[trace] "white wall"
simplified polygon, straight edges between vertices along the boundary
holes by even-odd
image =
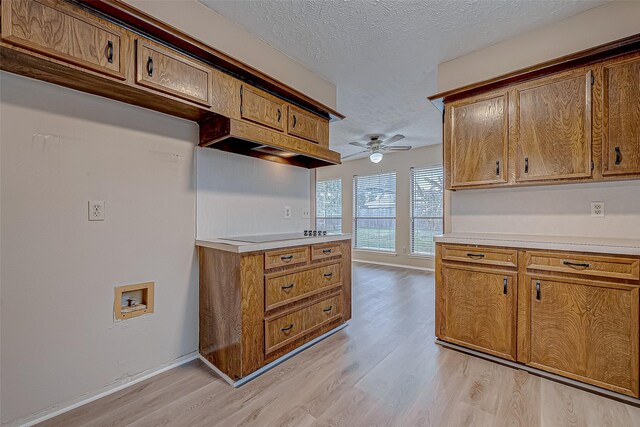
[[[342,178],[342,228],[344,233],[353,233],[353,176],[388,171],[396,171],[396,183],[397,187],[396,204],[396,254],[377,253],[357,250],[353,250],[353,259],[359,261],[383,263],[429,269],[434,267],[433,258],[412,256],[408,254],[410,245],[410,168],[416,166],[426,166],[442,164],[442,144],[412,149],[405,152],[401,152],[385,155],[382,162],[378,164],[372,163],[368,157],[361,159],[345,162],[341,165],[332,166],[316,169],[316,180],[322,180],[338,178]]]
[[[505,189],[467,190],[450,192],[448,231],[459,232],[494,232],[573,236],[598,237],[640,238],[640,180],[624,182],[590,183]],[[554,24],[439,65],[438,69],[439,91],[446,90],[472,83],[632,35],[639,31],[640,1],[615,1]],[[590,201],[605,201],[605,218],[590,218]]]
[[[194,143],[197,139],[197,124],[150,111],[2,72],[0,78],[1,236],[0,248],[2,293],[1,344],[2,423],[9,422],[54,408],[129,380],[133,376],[168,363],[198,349],[198,271],[194,247],[195,221]],[[113,322],[114,286],[147,281],[156,281],[155,313],[126,321]],[[105,200],[106,222],[88,222],[88,200]]]
[[[198,148],[196,153],[197,163],[197,238],[225,237],[300,231],[310,228],[310,218],[302,219],[302,210],[310,208],[310,189],[311,173],[308,169],[270,162],[254,158],[207,148]],[[284,219],[284,206],[292,207],[292,218]]]

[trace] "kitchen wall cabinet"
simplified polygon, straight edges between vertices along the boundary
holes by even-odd
[[[449,159],[451,178],[451,186],[457,188],[479,185],[507,183],[508,134],[508,94],[504,91],[491,94],[453,102],[447,112],[447,119],[445,123],[445,154]]]
[[[241,117],[246,120],[252,121],[280,131],[285,131],[285,113],[286,105],[284,101],[265,92],[247,85],[242,85],[240,89],[241,97]]]
[[[516,153],[516,181],[551,180],[591,177],[591,118],[592,80],[593,74],[591,70],[578,70],[533,81],[516,87],[514,91],[513,113],[510,118],[514,121],[512,139]]]
[[[328,122],[321,118],[292,105],[288,105],[288,133],[324,146],[328,146]]]
[[[603,80],[602,103],[603,113],[602,136],[602,153],[603,175],[610,176],[633,174],[640,174],[640,56],[635,55],[630,57],[608,61],[603,65]]]

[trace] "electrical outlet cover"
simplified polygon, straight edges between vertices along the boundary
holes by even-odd
[[[88,217],[89,221],[105,221],[105,201],[89,201],[88,206]]]
[[[284,218],[287,219],[291,219],[292,217],[292,211],[290,206],[285,206],[284,209]]]
[[[605,207],[604,202],[599,201],[601,202],[591,202],[591,217],[596,218],[604,218],[605,216]]]

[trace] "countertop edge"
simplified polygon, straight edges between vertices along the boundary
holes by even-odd
[[[342,235],[340,236],[326,236],[287,240],[257,243],[237,242],[228,241],[221,239],[197,239],[195,243],[197,247],[203,247],[237,253],[245,253],[268,250],[317,244],[328,243],[338,241],[351,240],[351,235]]]

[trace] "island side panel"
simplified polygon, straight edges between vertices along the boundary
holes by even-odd
[[[352,315],[352,270],[351,247],[351,240],[345,240],[341,242],[342,255],[341,264],[342,272],[343,308],[343,321],[346,322],[351,319]]]
[[[263,325],[265,303],[264,288],[264,252],[242,255],[240,262],[240,270],[242,289],[242,376],[245,376],[264,365],[264,323]]]

